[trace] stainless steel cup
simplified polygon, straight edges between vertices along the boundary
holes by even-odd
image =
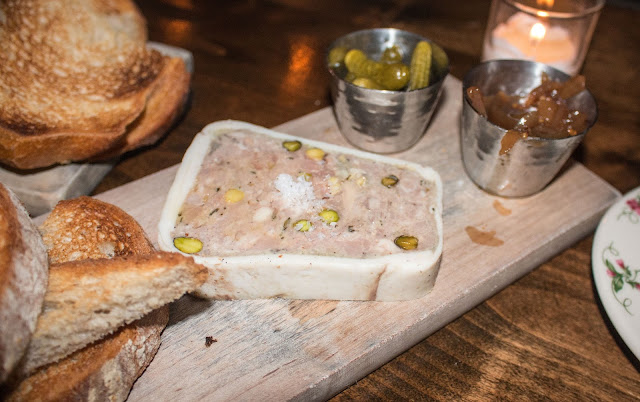
[[[588,125],[585,131],[574,136],[560,139],[551,139],[532,137],[518,140],[507,153],[500,155],[501,141],[507,131],[492,123],[474,110],[465,94],[469,87],[476,86],[487,96],[502,91],[510,95],[525,95],[540,84],[542,72],[546,72],[551,79],[564,81],[570,78],[567,74],[541,63],[519,60],[496,60],[480,64],[469,71],[464,78],[460,139],[463,164],[469,177],[481,188],[490,193],[506,197],[522,197],[531,195],[543,189],[556,175],[597,119],[597,105],[591,93],[586,90],[567,101],[571,108],[588,114]]]
[[[391,153],[403,151],[410,148],[421,139],[431,118],[441,92],[442,84],[449,70],[448,63],[431,81],[428,87],[411,91],[391,91],[362,88],[342,79],[333,69],[329,69],[331,76],[331,91],[335,116],[341,132],[350,143],[364,150],[379,153]],[[392,28],[382,28],[353,32],[336,40],[330,47],[329,51],[335,47],[358,48],[371,58],[378,60],[386,48],[395,45],[399,47],[404,57],[403,62],[409,66],[414,47],[421,40],[430,40],[412,33]]]

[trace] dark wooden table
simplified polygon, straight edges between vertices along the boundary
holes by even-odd
[[[354,30],[376,27],[395,27],[419,33],[441,44],[451,59],[451,74],[458,78],[479,61],[489,6],[488,0],[446,2],[434,0],[360,1],[243,1],[213,2],[189,0],[139,1],[148,22],[150,39],[189,49],[196,56],[192,98],[186,115],[158,145],[133,153],[122,160],[94,191],[100,193],[178,163],[195,134],[207,123],[223,119],[237,119],[271,127],[330,105],[328,90],[329,78],[323,66],[324,49],[338,36]],[[635,400],[640,398],[640,364],[625,347],[603,312],[593,285],[591,273],[591,250],[592,234],[334,397],[338,400],[484,400],[488,399]],[[640,185],[640,28],[640,2],[608,2],[601,16],[583,70],[588,86],[599,103],[599,120],[573,157],[624,193]]]

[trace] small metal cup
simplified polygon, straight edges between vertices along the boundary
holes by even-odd
[[[566,81],[570,76],[558,70],[538,62],[518,60],[496,60],[479,64],[466,74],[463,81],[463,96],[460,137],[463,164],[469,177],[482,189],[493,194],[506,197],[524,197],[537,193],[549,184],[596,121],[597,117],[597,105],[591,93],[586,90],[568,100],[569,107],[587,114],[588,125],[585,131],[574,136],[558,139],[530,137],[518,140],[507,153],[500,155],[501,142],[507,130],[490,122],[472,107],[466,95],[467,89],[472,86],[479,87],[483,94],[490,95],[502,91],[510,95],[526,95],[541,83],[541,76],[544,71],[553,80]]]
[[[411,91],[391,91],[362,88],[342,79],[333,69],[329,69],[331,76],[331,91],[337,123],[343,136],[353,145],[364,150],[379,153],[394,153],[409,149],[421,139],[431,118],[439,97],[444,79],[448,73],[448,62],[431,81],[428,87]],[[409,32],[390,28],[381,28],[358,31],[339,38],[328,48],[329,52],[336,47],[356,48],[361,50],[371,58],[378,60],[386,48],[396,45],[402,51],[404,64],[409,65],[414,47],[421,40],[429,41],[433,47],[437,45],[425,38]]]

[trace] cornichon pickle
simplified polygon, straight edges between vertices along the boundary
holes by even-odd
[[[347,47],[336,47],[331,49],[328,55],[328,64],[330,68],[336,68],[334,69],[340,68],[344,61],[345,56],[348,51]]]
[[[379,81],[385,89],[392,90],[397,90],[401,89],[406,86],[408,82],[410,77],[410,73],[409,68],[405,64],[399,63],[395,63],[391,64],[385,65],[382,71],[381,77]]]
[[[432,48],[429,42],[425,41],[420,41],[414,49],[412,56],[410,70],[409,90],[413,90],[423,88],[428,86],[432,59]]]
[[[383,185],[386,187],[390,188],[394,186],[398,183],[399,179],[394,175],[389,175],[389,176],[382,178],[381,183]]]
[[[174,246],[179,250],[185,253],[189,254],[196,253],[202,250],[203,245],[201,241],[197,238],[183,237],[178,237],[173,239]]]
[[[394,242],[398,247],[403,249],[406,250],[412,250],[417,248],[418,244],[418,240],[416,237],[403,235],[398,237],[394,240]]]
[[[444,50],[437,45],[432,45],[432,59],[433,69],[436,73],[439,78],[444,74],[446,66],[448,65],[448,58]]]
[[[283,147],[289,151],[290,152],[294,152],[300,149],[302,144],[301,143],[300,141],[295,140],[293,141],[285,141],[282,143]]]
[[[395,45],[392,46],[387,48],[386,48],[383,53],[381,57],[380,61],[384,63],[389,63],[389,64],[393,63],[402,62],[402,54],[399,48]]]
[[[357,86],[369,89],[376,89],[380,90],[384,88],[375,81],[369,78],[363,77],[358,77],[353,80],[352,83]]]
[[[348,70],[359,77],[369,78],[377,81],[376,77],[380,77],[380,75],[384,66],[380,63],[370,59],[360,50],[356,49],[351,49],[345,56],[345,64]]]
[[[329,61],[337,63],[343,57],[343,64],[346,68],[345,80],[361,87],[372,89],[392,90],[394,91],[403,89],[412,90],[427,87],[430,82],[432,69],[434,75],[438,77],[442,75],[448,62],[447,56],[441,48],[432,45],[426,41],[420,41],[413,50],[410,67],[403,64],[401,51],[396,45],[386,48],[379,61],[372,60],[362,51],[358,49],[350,49],[343,55],[344,48],[335,48],[330,52]]]
[[[349,82],[352,83],[359,77],[350,71],[344,76],[344,80]]]
[[[352,72],[347,72],[344,79],[349,82],[354,83],[352,82],[358,78],[356,74]]]

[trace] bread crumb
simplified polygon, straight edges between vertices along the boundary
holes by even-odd
[[[217,342],[217,339],[212,338],[214,337],[207,336],[205,339],[205,345],[206,347],[210,347],[212,344]]]

